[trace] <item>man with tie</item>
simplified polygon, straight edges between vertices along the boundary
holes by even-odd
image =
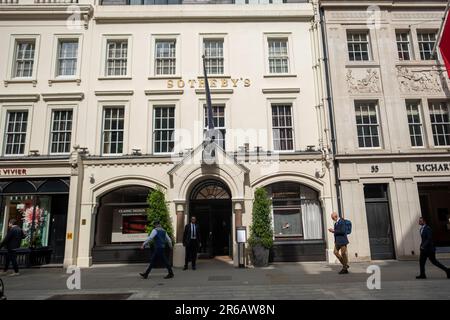
[[[415,278],[418,279],[426,279],[425,269],[425,265],[428,258],[432,264],[446,272],[447,278],[450,278],[450,269],[441,264],[436,258],[435,253],[435,248],[432,239],[432,231],[431,227],[427,225],[426,219],[420,216],[419,220],[421,240],[420,251],[420,275]]]
[[[331,213],[331,217],[334,222],[334,228],[328,228],[329,232],[334,233],[335,243],[334,253],[344,268],[338,274],[348,274],[348,267],[349,269],[348,261],[347,246],[349,242],[348,240],[346,227],[345,220],[340,218],[336,212]]]
[[[187,224],[184,231],[183,238],[183,244],[185,248],[185,264],[183,270],[188,270],[188,262],[191,261],[193,270],[196,270],[196,266],[197,252],[201,241],[199,228],[196,222],[196,217],[192,215],[191,219],[191,223]]]

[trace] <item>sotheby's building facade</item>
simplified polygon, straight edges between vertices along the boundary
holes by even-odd
[[[265,186],[273,200],[273,227],[275,232],[274,261],[332,261],[333,240],[326,231],[330,223],[327,214],[336,209],[327,122],[323,101],[324,83],[322,75],[320,30],[317,22],[318,6],[308,2],[259,4],[250,3],[153,5],[146,3],[80,0],[73,9],[63,3],[35,3],[29,0],[20,0],[0,5],[1,51],[0,72],[3,81],[0,89],[1,125],[2,130],[0,191],[2,196],[1,233],[5,232],[7,219],[28,217],[30,212],[38,213],[40,245],[53,247],[53,262],[87,267],[95,263],[143,261],[138,247],[146,235],[144,231],[146,198],[150,190],[160,188],[165,191],[176,233],[174,265],[183,264],[182,231],[190,216],[196,215],[204,232],[201,257],[231,256],[237,264],[235,229],[241,226],[250,227],[254,189]],[[205,83],[202,70],[201,53],[205,53],[216,128],[222,132],[215,166],[202,163],[202,144],[205,127]],[[20,26],[10,22],[21,20]]]

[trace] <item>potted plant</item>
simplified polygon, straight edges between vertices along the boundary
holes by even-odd
[[[164,192],[159,187],[149,193],[147,200],[148,205],[147,214],[147,224],[146,231],[149,235],[151,233],[154,227],[154,222],[159,221],[163,229],[165,230],[174,244],[174,237],[172,223],[166,201]],[[172,255],[166,251],[169,255],[169,261],[172,262]],[[151,247],[153,251],[153,243],[151,243]]]
[[[269,265],[269,254],[273,244],[273,233],[271,221],[271,201],[265,188],[256,189],[253,203],[252,216],[252,223],[250,230],[249,244],[252,250],[253,258],[253,265],[256,267],[263,267]]]

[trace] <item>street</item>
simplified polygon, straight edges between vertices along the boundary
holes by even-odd
[[[80,289],[69,290],[67,286],[68,278],[72,275],[67,273],[61,268],[37,268],[21,270],[21,275],[17,277],[2,276],[8,300],[23,299],[112,299],[117,300],[132,299],[229,300],[266,299],[279,299],[283,300],[302,299],[450,299],[450,281],[442,271],[427,263],[427,280],[415,280],[418,270],[418,261],[380,261],[369,263],[351,263],[350,274],[346,275],[337,274],[340,269],[338,265],[331,265],[324,262],[312,263],[275,263],[266,268],[251,268],[241,269],[235,268],[226,260],[199,260],[197,270],[182,271],[179,267],[174,269],[175,278],[166,280],[162,278],[167,272],[162,269],[154,269],[146,281],[137,276],[146,266],[142,264],[116,265],[98,265],[80,271]],[[367,289],[367,279],[372,275],[365,272],[370,265],[380,266],[381,275],[380,289]],[[450,260],[442,260],[445,265],[450,265]]]

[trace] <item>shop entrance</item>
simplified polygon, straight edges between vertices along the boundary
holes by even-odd
[[[421,209],[421,214],[433,230],[433,240],[435,245],[439,247],[450,246],[450,183],[419,183],[418,186]]]
[[[199,258],[212,258],[216,256],[232,256],[232,239],[231,235],[232,225],[232,204],[230,191],[225,184],[217,180],[208,180],[198,184],[191,192],[189,207],[189,217],[196,216],[199,225],[201,234],[201,247],[199,251]]]
[[[373,260],[395,259],[395,255],[390,210],[388,192],[388,186],[385,184],[369,184],[364,186],[364,190],[366,210],[371,256]]]

